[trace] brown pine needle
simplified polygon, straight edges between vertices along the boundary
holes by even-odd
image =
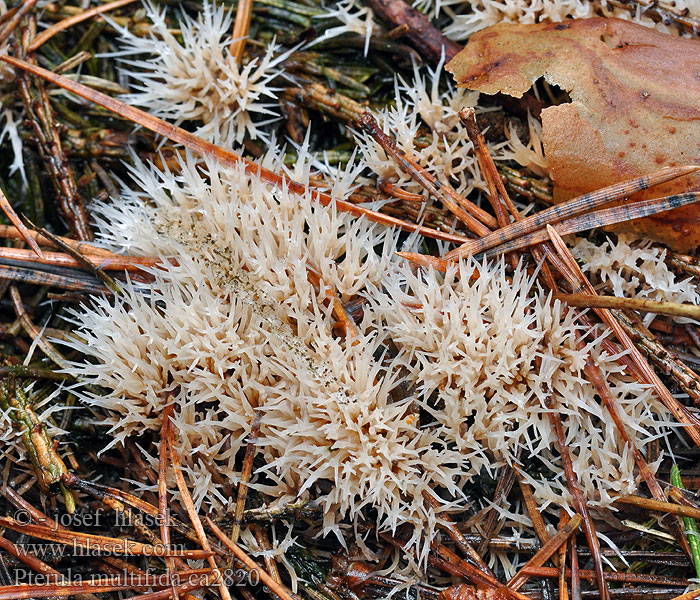
[[[395,255],[406,259],[422,267],[431,267],[440,272],[445,272],[447,268],[447,262],[441,258],[430,255],[408,252],[404,252],[398,251]]]
[[[0,208],[17,229],[20,233],[22,237],[30,247],[39,259],[43,259],[44,257],[40,248],[33,236],[29,232],[27,228],[19,217],[15,212],[2,190],[0,190]]]
[[[216,575],[216,583],[223,600],[232,600],[228,588],[223,580],[221,573],[213,557],[214,552],[210,552],[211,547],[203,528],[198,514],[196,510],[183,475],[180,460],[174,445],[174,434],[171,422],[169,418],[163,426],[164,434],[169,452],[171,462],[179,491],[180,491],[181,501],[186,510],[203,550],[210,551],[207,560],[212,570],[212,573]]]
[[[695,305],[638,298],[632,298],[609,296],[594,296],[578,293],[580,294],[560,294],[554,297],[572,306],[586,308],[599,308],[631,310],[695,319],[700,319],[700,306]]]
[[[120,555],[159,556],[163,557],[170,556],[175,556],[194,560],[206,558],[210,558],[214,553],[207,549],[203,550],[168,550],[152,545],[126,539],[116,538],[63,530],[58,530],[54,528],[41,525],[21,523],[12,518],[0,516],[0,525],[26,535],[66,545],[71,545],[76,548],[83,548],[90,551],[110,553]]]
[[[100,14],[129,4],[136,0],[117,0],[86,10],[81,13],[62,20],[46,29],[33,40],[26,49],[28,53],[34,52],[55,35],[71,27],[92,17]]]
[[[206,520],[209,527],[217,538],[232,552],[236,559],[243,563],[250,572],[256,572],[259,577],[261,582],[265,585],[282,600],[299,600],[297,596],[290,591],[283,585],[277,582],[236,544],[232,542],[216,524],[206,515]]]
[[[252,12],[253,0],[239,0],[235,18],[230,49],[230,53],[237,64],[240,64],[245,47],[246,41],[249,31]]]
[[[445,260],[454,260],[462,256],[479,254],[489,249],[500,245],[542,228],[549,224],[554,224],[600,207],[604,205],[621,199],[634,193],[689,174],[699,170],[700,166],[686,166],[662,169],[650,175],[637,178],[603,188],[594,192],[588,193],[558,205],[551,207],[526,218],[521,221],[500,229],[480,239],[471,241],[445,255]]]
[[[624,222],[661,213],[697,202],[700,198],[700,192],[693,192],[684,194],[673,195],[660,198],[632,203],[612,208],[598,210],[587,214],[567,219],[553,226],[548,224],[547,227],[553,227],[561,236]],[[540,229],[485,251],[485,256],[489,257],[497,254],[506,253],[548,240],[548,235],[545,229]]]
[[[239,483],[232,530],[231,535],[231,541],[236,545],[240,534],[240,528],[245,507],[248,490],[248,483],[250,479],[256,449],[256,445],[260,429],[262,414],[258,409],[252,425],[247,444]]]
[[[160,519],[160,536],[165,549],[170,548],[170,533],[167,482],[167,456],[168,452],[166,430],[168,426],[173,409],[172,402],[163,410],[159,448],[158,492],[158,511]],[[176,572],[175,562],[170,558],[165,558],[166,574],[170,575]],[[173,599],[178,600],[179,596],[177,589],[173,585]]]
[[[628,584],[632,584],[636,583],[641,584],[665,586],[685,586],[690,583],[687,579],[671,577],[664,575],[620,572],[606,572],[603,574],[606,582]],[[522,572],[530,577],[554,578],[558,577],[558,569],[551,567],[523,567]],[[580,578],[591,581],[596,579],[596,575],[595,571],[586,569],[579,569]],[[571,570],[567,568],[566,575],[571,577]]]
[[[379,126],[373,115],[367,111],[359,118],[359,126],[378,143],[389,157],[393,160],[400,170],[408,175],[418,183],[430,194],[438,198],[469,230],[478,235],[483,236],[491,232],[489,228],[497,227],[498,223],[491,215],[453,190],[450,186],[441,182],[397,147],[395,140],[386,135]]]
[[[548,560],[554,557],[554,555],[559,549],[579,527],[583,520],[580,515],[574,514],[567,524],[548,540],[536,554],[530,558],[523,568],[508,581],[507,586],[515,590],[520,589],[528,580],[530,576],[524,569],[541,567]]]
[[[519,466],[513,464],[513,470],[519,485],[524,503],[531,520],[537,536],[543,546],[547,544],[551,538],[548,532],[540,510],[536,503],[535,499],[530,486],[524,479],[523,475]],[[552,556],[552,562],[558,566],[558,556]]]
[[[88,242],[77,241],[69,238],[56,236],[63,243],[84,254],[112,257],[119,256],[107,250],[94,245]],[[6,239],[25,240],[24,234],[17,227],[9,225],[0,225],[0,238]],[[55,247],[54,243],[48,238],[37,231],[29,230],[25,228],[26,234],[33,238],[38,244],[48,246]]]
[[[386,180],[379,180],[377,183],[377,188],[384,193],[397,199],[409,202],[422,202],[427,199],[421,194],[416,194],[403,189]]]
[[[484,137],[477,126],[474,108],[470,107],[459,111],[459,117],[467,132],[469,138],[473,145],[481,173],[487,183],[489,190],[489,200],[497,218],[499,228],[505,227],[510,223],[508,211],[516,221],[521,220],[519,213],[511,201],[506,191],[499,173],[493,160],[488,151]]]
[[[34,252],[26,249],[0,247],[0,259],[4,259],[36,264],[43,264],[71,268],[85,268],[85,264],[66,253],[60,252],[44,252],[37,258]],[[100,254],[84,254],[83,256],[96,268],[107,271],[130,271],[137,272],[142,271],[144,267],[150,267],[160,263],[162,259],[151,257],[135,257],[115,255],[107,256]]]
[[[602,557],[599,542],[592,519],[589,514],[587,505],[574,470],[561,421],[558,412],[551,412],[548,415],[554,431],[557,449],[559,450],[560,458],[567,482],[569,491],[572,497],[573,505],[582,518],[584,530],[593,562],[600,596],[600,600],[609,600],[608,589],[603,576]],[[550,409],[554,411],[558,410],[553,398],[550,396]]]
[[[302,195],[307,192],[324,207],[334,202],[337,209],[358,217],[365,216],[368,220],[411,232],[417,232],[423,236],[450,242],[461,243],[468,241],[465,237],[422,226],[375,211],[338,199],[318,190],[309,190],[303,185],[277,173],[271,171],[246,158],[219,147],[137,108],[128,105],[107,95],[47,70],[41,67],[13,57],[2,55],[0,59],[12,65],[44,79],[164,137],[202,155],[209,155],[223,165],[232,166],[242,163],[248,173],[256,175],[269,184],[279,187],[285,187],[294,193]]]

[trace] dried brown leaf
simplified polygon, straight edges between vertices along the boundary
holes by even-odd
[[[543,140],[550,173],[555,183],[555,200],[560,201],[631,178],[652,173],[661,167],[700,163],[700,42],[674,37],[631,23],[615,19],[594,18],[532,25],[500,24],[473,35],[468,45],[447,66],[459,85],[490,94],[501,92],[520,98],[539,77],[568,91],[572,101],[542,110]],[[616,227],[659,240],[676,249],[685,250],[700,245],[700,206],[692,205]],[[697,173],[634,196],[635,200],[700,189],[700,177]]]

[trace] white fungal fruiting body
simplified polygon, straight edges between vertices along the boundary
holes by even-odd
[[[423,76],[415,66],[413,83],[407,83],[401,79],[396,80],[395,104],[377,112],[377,119],[380,126],[396,140],[397,147],[437,178],[441,183],[450,184],[457,192],[466,196],[476,187],[486,189],[486,185],[481,176],[471,143],[465,134],[458,115],[459,110],[465,107],[475,107],[480,94],[449,87],[442,93],[439,88],[443,64],[441,60],[434,71],[430,70]],[[356,137],[366,165],[381,178],[388,179],[403,189],[415,193],[423,193],[423,188],[408,175],[399,170],[394,162],[370,136],[363,134]],[[432,134],[429,138],[416,143],[421,127]]]
[[[421,493],[437,486],[456,491],[454,483],[464,460],[457,452],[446,449],[435,431],[417,428],[411,396],[395,402],[390,393],[399,384],[398,368],[374,360],[382,339],[372,331],[359,333],[356,344],[347,344],[332,333],[333,319],[325,303],[329,293],[351,298],[390,267],[393,245],[391,232],[315,205],[309,198],[275,190],[237,169],[223,169],[210,161],[200,170],[191,160],[177,176],[138,166],[135,178],[153,206],[138,205],[138,194],[119,206],[102,207],[103,238],[111,245],[132,251],[176,255],[178,264],[164,267],[146,295],[130,286],[116,302],[98,299],[92,309],[76,314],[83,340],[75,346],[93,360],[73,366],[72,373],[106,389],[107,394],[82,393],[86,402],[111,410],[114,440],[159,427],[161,410],[171,396],[175,401],[175,426],[182,455],[187,462],[195,499],[216,505],[224,503],[205,471],[216,468],[223,477],[236,480],[235,457],[259,409],[261,416],[259,448],[266,459],[268,482],[264,489],[274,495],[301,494],[321,479],[332,481],[332,490],[320,499],[332,527],[336,512],[352,515],[366,504],[376,508],[382,526],[393,529],[400,522],[422,523],[435,517]],[[311,282],[310,272],[321,274],[320,290]]]
[[[139,37],[124,29],[119,29],[123,40],[120,56],[147,56],[143,58],[122,60],[130,69],[127,73],[133,84],[134,92],[126,96],[125,101],[145,108],[155,115],[175,122],[194,121],[202,124],[196,130],[197,135],[213,142],[230,146],[241,143],[247,133],[253,139],[266,136],[258,117],[274,115],[270,103],[276,96],[269,83],[280,74],[280,64],[289,53],[278,54],[275,44],[269,45],[264,54],[243,65],[237,63],[229,51],[232,20],[230,13],[206,1],[196,19],[183,15],[179,22],[182,43],[169,31],[164,14],[147,1],[144,6],[153,24],[148,37]]]
[[[371,38],[377,27],[373,17],[373,11],[368,7],[364,7],[356,0],[347,0],[336,3],[330,10],[317,16],[320,24],[327,19],[335,19],[341,22],[341,25],[332,26],[325,30],[319,37],[308,45],[312,47],[327,40],[348,34],[356,34],[364,37],[364,55],[367,55]]]
[[[115,443],[130,435],[158,429],[164,404],[174,399],[174,423],[195,500],[223,508],[227,501],[210,472],[236,482],[236,457],[259,411],[261,420],[258,448],[266,463],[253,484],[269,494],[287,497],[311,492],[325,509],[325,530],[333,530],[340,515],[358,518],[365,507],[375,509],[380,531],[406,522],[415,525],[412,542],[424,558],[440,511],[465,505],[460,486],[483,469],[506,462],[539,460],[549,476],[533,480],[539,499],[559,505],[568,501],[546,414],[546,397],[557,400],[585,493],[592,504],[608,506],[611,492],[632,492],[636,484],[633,461],[581,372],[587,352],[576,349],[577,325],[558,303],[552,303],[519,268],[509,282],[504,266],[479,265],[480,279],[469,282],[475,263],[467,261],[444,276],[429,272],[416,275],[408,264],[393,262],[394,233],[320,206],[309,198],[274,189],[241,169],[224,168],[209,160],[197,163],[190,154],[176,175],[137,163],[133,176],[140,190],[115,205],[99,207],[101,240],[113,248],[133,253],[173,257],[178,261],[155,270],[156,280],[145,291],[129,285],[117,299],[97,299],[93,307],[73,313],[82,340],[72,345],[90,359],[71,366],[72,375],[103,388],[104,392],[81,391],[83,401],[109,410]],[[590,348],[608,380],[639,446],[655,433],[657,406],[646,391],[623,377],[615,363],[592,342]],[[329,293],[344,301],[360,296],[366,304],[355,339],[334,335]],[[351,185],[341,180],[335,187],[338,197],[347,197]],[[308,182],[302,159],[293,176]],[[425,498],[441,489],[438,509]],[[322,479],[331,483],[324,493],[314,485]],[[279,169],[268,156],[266,166]]]
[[[601,351],[598,340],[589,338],[586,350],[579,350],[576,341],[583,333],[571,313],[536,289],[523,271],[517,270],[510,282],[503,264],[488,268],[481,264],[479,278],[471,283],[469,277],[476,265],[469,261],[443,278],[431,273],[417,276],[404,272],[402,281],[386,287],[393,301],[385,301],[379,293],[373,310],[383,318],[387,336],[399,349],[398,357],[406,364],[408,382],[415,388],[423,408],[435,417],[441,437],[469,458],[469,475],[499,463],[521,463],[531,468],[539,464],[552,471],[542,479],[530,478],[541,505],[569,503],[569,494],[556,451],[555,440],[547,412],[550,398],[554,401],[564,426],[575,469],[590,504],[609,507],[613,494],[630,492],[636,488],[633,458],[598,401],[594,387],[586,380],[583,369],[589,351],[609,382],[613,396],[639,445],[657,434],[662,425],[657,419],[663,412],[647,390],[624,376],[616,362]]]
[[[665,262],[667,251],[648,242],[636,242],[620,234],[616,243],[609,239],[599,246],[584,238],[578,239],[572,248],[573,255],[581,262],[583,270],[595,284],[607,288],[605,292],[616,296],[645,298],[653,300],[693,304],[700,305],[700,291],[691,278],[680,280]],[[654,318],[654,313],[649,313],[643,318],[648,325]],[[676,318],[680,323],[688,320],[683,318]]]

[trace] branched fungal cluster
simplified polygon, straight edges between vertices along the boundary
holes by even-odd
[[[133,175],[139,191],[127,191],[122,202],[98,207],[100,239],[114,250],[169,258],[147,290],[133,284],[116,300],[98,299],[92,308],[73,313],[83,340],[73,345],[91,360],[72,365],[71,374],[100,388],[105,393],[81,392],[84,402],[109,409],[115,444],[129,435],[158,428],[164,405],[175,400],[174,422],[196,500],[221,508],[227,501],[210,470],[234,482],[237,477],[235,458],[258,412],[261,419],[259,446],[266,463],[253,482],[266,493],[287,498],[310,493],[324,508],[326,531],[334,530],[341,516],[357,517],[374,508],[380,529],[392,531],[403,522],[415,525],[412,542],[424,556],[441,510],[464,507],[463,484],[481,471],[505,463],[539,464],[548,477],[529,477],[541,502],[567,505],[568,498],[546,413],[550,395],[558,402],[574,461],[590,504],[608,506],[613,492],[630,492],[637,486],[633,460],[581,372],[589,351],[602,369],[639,445],[655,437],[662,412],[647,390],[625,378],[591,331],[585,351],[577,350],[576,338],[585,333],[559,302],[553,302],[521,267],[509,279],[504,265],[465,261],[445,275],[420,271],[394,259],[396,232],[316,205],[309,197],[275,189],[248,174],[188,155],[176,173],[137,163]],[[356,332],[335,336],[331,297],[363,304]],[[350,168],[332,190],[337,198],[348,197],[354,173]],[[309,182],[303,147],[294,178]],[[277,156],[267,155],[265,166],[280,168]],[[438,499],[437,510],[425,497]],[[480,278],[469,280],[476,267]]]

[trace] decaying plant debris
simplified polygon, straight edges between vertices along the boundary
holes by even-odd
[[[93,6],[29,1],[0,9],[3,140],[0,206],[10,222],[0,225],[0,289],[3,305],[0,399],[3,445],[0,597],[277,598],[510,598],[695,598],[692,576],[699,573],[697,449],[700,445],[700,276],[697,172],[695,108],[696,10],[690,5],[511,0],[502,5],[480,0],[406,4],[401,0],[288,1],[191,2],[177,6],[125,0]],[[572,104],[545,83],[518,101],[457,88],[442,66],[449,61],[460,85],[522,96],[540,76],[569,90]],[[611,158],[626,124],[635,120],[633,150]],[[658,112],[682,121],[668,138]],[[578,134],[593,127],[606,153]],[[603,234],[603,226],[624,227],[629,235]],[[653,76],[639,64],[666,68]]]

